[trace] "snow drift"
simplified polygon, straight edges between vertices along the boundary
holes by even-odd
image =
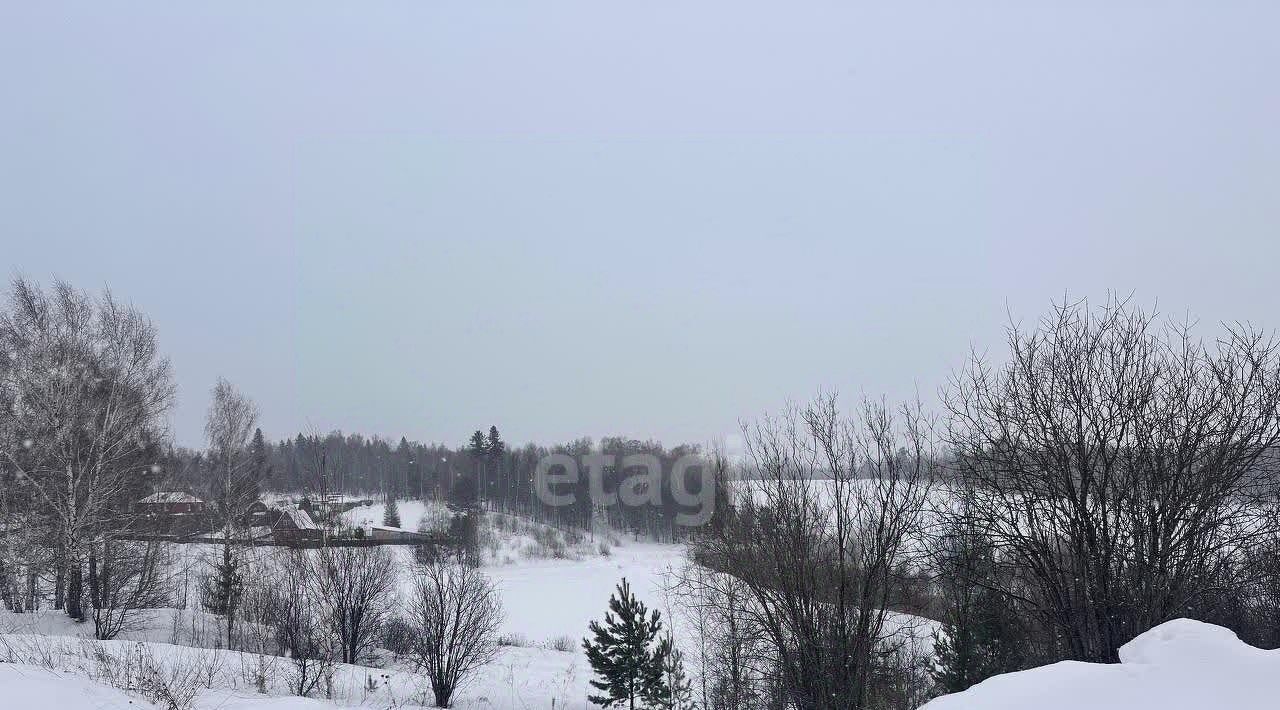
[[[129,696],[117,690],[69,673],[60,673],[29,665],[0,663],[0,707],[11,708],[63,708],[71,710],[87,709],[96,710],[141,710],[155,707],[150,704]]]
[[[1228,629],[1187,619],[1168,621],[1133,639],[1119,650],[1120,664],[1100,664],[1066,661],[1025,671],[993,677],[965,691],[935,699],[921,710],[1130,710],[1204,710],[1208,708],[1230,708],[1234,710],[1259,710],[1276,708],[1280,694],[1280,650],[1266,651],[1244,644]]]

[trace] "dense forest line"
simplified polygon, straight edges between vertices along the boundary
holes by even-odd
[[[454,447],[436,443],[426,444],[402,437],[397,444],[379,437],[333,432],[324,435],[302,434],[273,443],[256,429],[249,449],[261,472],[260,489],[288,495],[342,494],[351,496],[449,501],[461,506],[476,505],[495,510],[522,514],[554,525],[589,530],[602,525],[663,541],[681,540],[683,533],[674,516],[688,508],[666,494],[658,506],[593,505],[589,478],[583,473],[575,483],[550,486],[557,495],[573,495],[574,503],[564,506],[549,505],[538,496],[534,486],[539,462],[556,453],[579,459],[593,454],[611,456],[617,462],[634,455],[654,456],[659,464],[662,491],[670,491],[675,462],[692,456],[704,462],[702,447],[687,443],[668,448],[658,441],[612,436],[596,441],[584,437],[565,444],[508,446],[495,426],[476,431],[466,444]],[[164,485],[199,495],[218,481],[207,455],[202,451],[178,447],[167,450],[162,466],[167,475]],[[616,493],[623,482],[636,472],[613,464],[603,468],[602,489],[607,494]],[[701,471],[692,471],[682,485],[694,495],[700,493]]]

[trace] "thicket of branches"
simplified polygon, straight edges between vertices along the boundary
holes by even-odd
[[[1280,437],[1280,368],[1273,339],[1244,325],[1232,325],[1214,343],[1203,343],[1183,324],[1161,324],[1154,315],[1114,300],[1095,310],[1083,303],[1063,304],[1033,330],[1009,329],[1009,363],[996,368],[979,359],[957,377],[945,400],[950,417],[948,434],[967,523],[993,547],[999,571],[983,583],[995,586],[1050,636],[1049,656],[1115,662],[1118,646],[1159,623],[1183,615],[1210,615],[1241,581],[1242,561],[1276,540],[1277,522],[1274,512],[1274,449]]]
[[[891,685],[880,680],[890,670],[885,663],[903,637],[886,622],[909,578],[924,565],[918,545],[926,521],[924,514],[937,463],[931,421],[915,403],[893,410],[881,402],[864,401],[853,419],[843,416],[833,395],[746,428],[748,475],[735,509],[693,541],[691,558],[713,574],[692,573],[684,586],[721,637],[730,628],[735,632],[714,652],[716,707],[749,707],[764,699],[777,705],[813,709],[882,706]]]
[[[1064,303],[1030,329],[1010,327],[1008,362],[994,367],[976,356],[945,391],[944,421],[935,450],[932,421],[916,406],[892,415],[876,402],[864,406],[852,422],[842,418],[831,397],[746,428],[747,456],[731,501],[691,543],[692,561],[672,588],[695,639],[703,705],[709,708],[782,707],[912,708],[930,694],[961,690],[991,675],[1064,659],[1115,662],[1117,649],[1138,634],[1172,618],[1191,617],[1228,625],[1247,640],[1270,648],[1280,643],[1280,516],[1276,516],[1276,448],[1280,433],[1280,365],[1272,337],[1242,324],[1227,325],[1214,341],[1199,341],[1186,324],[1168,323],[1126,302],[1109,301],[1097,309],[1085,303]],[[892,609],[942,621],[932,662],[920,663],[917,635],[887,623]]]

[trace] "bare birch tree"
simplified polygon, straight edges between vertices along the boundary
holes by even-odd
[[[256,425],[258,414],[255,404],[225,379],[219,378],[212,392],[212,400],[206,416],[205,433],[208,446],[208,464],[212,474],[209,481],[209,497],[221,525],[223,541],[220,560],[216,562],[206,595],[213,610],[225,616],[227,648],[233,647],[233,632],[236,609],[243,587],[244,562],[238,555],[232,539],[242,530],[249,507],[258,500],[258,463],[250,449],[250,441]]]
[[[174,392],[169,362],[159,354],[154,326],[143,314],[106,292],[96,298],[59,281],[48,292],[20,277],[10,287],[7,311],[0,315],[0,387],[9,406],[0,416],[5,441],[0,457],[20,485],[29,486],[55,532],[58,575],[55,606],[64,606],[71,617],[83,618],[83,574],[88,558],[131,525],[128,508],[158,474],[159,445],[166,435],[165,420]]]

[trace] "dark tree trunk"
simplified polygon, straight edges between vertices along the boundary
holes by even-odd
[[[54,610],[61,610],[65,609],[66,583],[65,566],[60,559],[56,564],[54,598]]]
[[[65,604],[66,612],[68,616],[79,621],[85,620],[82,603],[83,587],[83,571],[79,563],[71,563],[68,574]]]

